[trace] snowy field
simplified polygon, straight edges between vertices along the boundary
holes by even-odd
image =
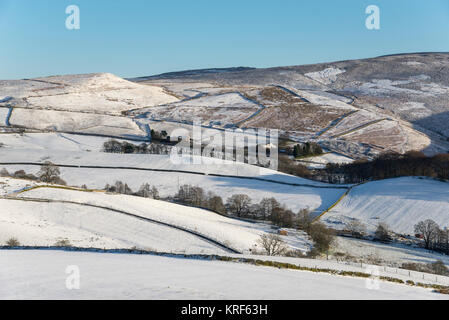
[[[180,107],[182,106],[197,107],[208,107],[212,108],[217,107],[240,108],[253,108],[259,105],[245,98],[239,93],[230,92],[222,94],[207,96],[195,99],[173,103],[172,105]]]
[[[14,237],[24,246],[53,246],[58,241],[66,239],[74,246],[81,247],[90,247],[111,249],[116,248],[131,248],[135,247],[147,250],[162,252],[187,253],[225,253],[221,248],[191,234],[158,224],[144,221],[118,213],[103,209],[63,203],[45,203],[0,199],[0,242],[3,246],[7,240]]]
[[[426,250],[422,248],[418,248],[402,244],[398,244],[392,243],[388,244],[352,238],[342,237],[338,237],[333,249],[334,252],[339,252],[346,253],[354,257],[366,260],[372,258],[380,260],[380,264],[395,267],[399,267],[404,263],[432,263],[438,260],[442,261],[449,267],[449,256]]]
[[[267,232],[272,232],[269,225],[261,223],[251,223],[222,216],[202,209],[183,206],[167,202],[132,196],[107,194],[100,192],[87,192],[48,188],[40,188],[19,193],[16,193],[36,184],[24,180],[5,178],[0,178],[0,196],[19,197],[0,199],[0,244],[4,244],[9,239],[13,237],[18,238],[22,245],[34,246],[39,245],[43,246],[54,245],[58,240],[67,239],[72,245],[81,247],[116,248],[127,248],[136,247],[152,251],[182,253],[224,253],[223,248],[196,235],[201,235],[239,251],[249,253],[251,249],[257,249],[259,236]],[[291,248],[308,251],[311,245],[306,235],[301,232],[292,232],[282,237]],[[60,202],[36,202],[36,199],[54,200]],[[138,217],[151,219],[153,221],[144,221]],[[33,201],[25,201],[21,198],[28,198]],[[61,203],[61,201],[69,201],[72,203]],[[157,221],[168,225],[159,225]],[[96,208],[88,205],[102,206]],[[117,212],[112,210],[119,210],[125,213]],[[193,234],[183,231],[190,230]],[[179,231],[176,227],[184,229]]]
[[[339,74],[341,74],[345,72],[345,70],[338,69],[338,68],[331,67],[320,71],[307,73],[305,74],[304,75],[314,80],[323,84],[328,85],[336,81]]]
[[[41,110],[14,108],[10,120],[10,124],[34,129],[59,131],[78,132],[100,134],[127,137],[143,137],[147,134],[139,128],[138,125],[129,118],[117,116],[112,116],[100,114],[84,113],[62,111],[46,110]]]
[[[78,186],[85,185],[90,188],[97,189],[103,189],[106,184],[114,184],[117,180],[128,184],[133,191],[137,191],[144,182],[157,187],[162,197],[173,196],[177,193],[179,185],[188,184],[203,188],[206,192],[210,191],[222,197],[224,201],[229,197],[235,194],[247,194],[255,203],[267,197],[274,197],[280,202],[295,212],[305,207],[320,212],[326,209],[332,204],[344,193],[345,189],[327,189],[285,185],[239,178],[217,177],[184,173],[141,171],[121,169],[95,169],[61,168],[61,176],[69,185]],[[29,173],[36,174],[39,170],[39,166],[9,166],[4,166],[10,173],[22,169]]]
[[[193,231],[227,245],[240,251],[249,251],[257,242],[264,229],[268,229],[270,227],[229,218],[201,209],[183,206],[167,202],[133,196],[121,195],[114,195],[55,189],[44,188],[40,188],[20,194],[21,197],[71,201],[96,205],[119,210]],[[92,221],[84,221],[81,225],[93,228],[101,227],[103,222],[95,219]],[[117,221],[110,224],[119,227],[123,225]],[[122,238],[127,238],[127,236],[133,234],[128,232],[123,234]],[[82,216],[88,219],[92,216],[86,213],[87,214]],[[180,247],[183,242],[182,237],[179,237]],[[104,217],[106,221],[109,216],[114,216],[112,213]],[[146,232],[144,228],[141,232]],[[154,232],[149,231],[150,234]]]
[[[205,190],[214,192],[225,200],[234,194],[242,193],[247,194],[255,201],[259,201],[265,197],[274,197],[279,201],[295,211],[304,208],[321,211],[326,209],[344,193],[344,189],[333,188],[334,186],[285,174],[265,168],[258,167],[246,164],[208,158],[199,158],[201,164],[183,163],[176,164],[166,155],[132,154],[112,154],[100,152],[106,138],[64,134],[47,133],[43,134],[0,134],[0,141],[4,146],[0,155],[0,162],[6,163],[15,162],[33,162],[40,163],[47,161],[62,165],[122,167],[162,170],[176,170],[207,174],[203,175],[174,172],[163,172],[119,169],[61,168],[61,177],[70,185],[80,186],[86,184],[89,188],[102,189],[107,184],[114,184],[118,179],[128,184],[135,192],[144,183],[150,183],[159,189],[161,196],[172,196],[177,192],[180,185],[187,184],[199,186]],[[13,172],[22,169],[29,173],[38,173],[40,166],[3,165],[8,171]],[[301,185],[294,186],[263,181],[230,177],[219,177],[210,175],[215,174],[243,177],[253,177]],[[324,187],[332,188],[316,188],[312,186]]]
[[[424,178],[410,177],[405,177],[371,182],[355,187],[339,204],[321,218],[324,222],[337,228],[343,228],[345,222],[355,219],[364,223],[369,230],[374,230],[379,222],[384,222],[395,232],[414,235],[414,225],[423,220],[431,219],[438,223],[441,228],[449,227],[449,183]]]
[[[24,98],[28,100],[24,106],[28,108],[50,108],[60,110],[84,112],[111,113],[118,114],[122,111],[132,109],[151,106],[178,101],[177,98],[164,92],[160,87],[137,84],[120,78],[114,75],[107,73],[101,73],[99,74],[92,74],[57,76],[26,80],[0,81],[0,93],[3,95],[8,95],[18,100]]]
[[[8,124],[6,123],[8,112],[9,114],[9,108],[0,107],[0,126],[5,126]]]
[[[380,282],[378,289],[368,289],[366,279],[336,276],[332,275],[249,265],[245,264],[140,255],[110,254],[48,251],[4,251],[0,256],[0,262],[2,266],[0,293],[0,299],[218,299],[252,299],[256,300],[275,299],[448,299],[449,296],[435,293],[428,289],[384,282]],[[68,266],[78,266],[80,274],[80,290],[67,290],[66,283]]]
[[[69,155],[72,152],[84,151],[91,152],[89,151],[101,152],[105,141],[111,140],[109,138],[59,133],[26,133],[21,135],[13,133],[4,134],[0,134],[0,141],[8,152],[15,150],[20,150],[20,152],[24,152],[24,150],[39,150],[43,152],[51,153],[68,152]],[[121,142],[125,140],[115,139]],[[24,159],[26,157],[22,155]]]
[[[326,153],[322,155],[304,158],[297,160],[296,161],[312,169],[325,168],[327,163],[332,163],[345,164],[353,162],[354,160],[350,158],[343,155],[331,152],[330,153]]]
[[[17,134],[0,134],[0,143],[4,144],[0,158],[0,162],[38,162],[44,159],[60,164],[134,167],[170,170],[180,170],[212,174],[217,174],[247,177],[258,177],[283,182],[324,187],[334,187],[334,185],[318,182],[286,174],[266,168],[208,157],[195,157],[192,161],[190,157],[186,160],[175,157],[173,162],[169,155],[139,154],[114,154],[101,152],[104,143],[109,138],[89,137],[78,135],[49,133],[51,134],[37,134],[25,134],[21,136]]]
[[[141,122],[147,119],[165,120],[181,122],[188,122],[192,123],[198,119],[201,119],[201,124],[204,125],[219,126],[232,125],[246,119],[259,110],[257,105],[239,108],[233,106],[213,107],[197,106],[195,107],[180,105],[181,106],[170,105],[166,106],[159,106],[146,109],[144,114],[138,116],[137,121]]]

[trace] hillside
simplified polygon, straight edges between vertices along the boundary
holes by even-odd
[[[3,278],[0,293],[0,299],[159,299],[214,299],[221,300],[246,299],[263,300],[276,298],[284,300],[297,299],[376,299],[447,299],[447,295],[438,294],[426,289],[385,282],[381,282],[378,290],[369,290],[366,285],[366,279],[336,276],[332,275],[249,265],[236,263],[185,259],[144,255],[105,254],[97,253],[36,251],[5,251],[0,256]],[[64,285],[67,276],[64,271],[68,265],[73,265],[74,260],[81,271],[83,279],[81,283],[82,290],[67,290]]]
[[[0,204],[2,208],[0,226],[0,245],[13,237],[18,238],[23,245],[34,246],[50,246],[63,239],[69,240],[70,244],[79,247],[120,248],[138,248],[161,252],[188,253],[212,253],[219,254],[227,252],[248,252],[257,247],[260,236],[270,231],[270,226],[264,223],[252,223],[223,216],[203,209],[183,206],[169,202],[126,195],[109,194],[101,191],[91,192],[80,189],[65,189],[59,186],[52,188],[42,184],[18,179],[0,178]],[[291,233],[283,239],[293,248],[308,251],[308,239],[295,233]]]
[[[220,134],[224,128],[256,128],[279,129],[282,138],[294,142],[315,141],[328,150],[355,159],[370,157],[390,151],[403,153],[410,150],[421,150],[430,155],[449,150],[447,126],[449,81],[447,75],[449,55],[445,53],[423,53],[388,56],[366,59],[308,65],[262,69],[246,68],[212,69],[169,73],[156,76],[125,80],[110,74],[69,75],[32,79],[0,81],[0,124],[6,131],[29,130],[41,132],[76,132],[143,140],[148,139],[147,126],[170,133],[174,127],[185,127],[190,130],[189,124],[195,119],[199,119],[207,136]]]
[[[230,70],[226,72],[200,71],[192,72],[170,73],[144,78],[132,79],[141,83],[161,86],[179,96],[185,97],[190,105],[200,106],[205,97],[212,97],[231,92],[239,92],[253,102],[260,104],[261,110],[254,116],[241,123],[229,118],[227,125],[276,128],[282,130],[288,137],[301,141],[315,139],[328,148],[357,157],[370,156],[390,150],[400,152],[414,149],[421,150],[431,154],[449,150],[447,125],[449,108],[448,94],[449,90],[449,77],[448,73],[449,53],[417,53],[301,66],[281,67],[262,69],[248,69]],[[152,119],[167,119],[168,111],[161,109],[150,114],[142,113],[141,117]],[[198,113],[205,123],[209,124],[209,119]],[[243,117],[247,109],[241,108],[240,111]],[[168,116],[176,121],[176,116]]]
[[[18,170],[22,169],[29,173],[37,174],[43,161],[50,161],[61,166],[61,177],[70,185],[85,186],[95,189],[103,189],[106,184],[114,184],[117,180],[126,183],[136,192],[144,182],[157,187],[162,197],[175,196],[180,185],[187,184],[201,187],[222,197],[224,201],[234,194],[248,194],[256,203],[266,197],[274,197],[280,202],[295,211],[305,208],[321,212],[326,209],[344,193],[345,187],[321,183],[285,174],[266,168],[258,167],[243,163],[238,163],[222,160],[211,161],[207,158],[201,158],[200,164],[184,163],[174,164],[168,155],[138,154],[114,154],[102,152],[103,144],[108,138],[75,135],[71,134],[39,133],[27,133],[22,135],[16,134],[0,134],[0,141],[3,145],[0,155],[0,169],[4,168],[13,173]]]
[[[329,212],[324,215],[321,220],[337,228],[344,228],[344,223],[355,219],[361,221],[373,232],[380,221],[386,223],[395,232],[414,235],[414,225],[423,220],[431,219],[438,223],[442,228],[449,227],[449,183],[429,179],[411,178],[407,177],[370,182],[356,187]]]

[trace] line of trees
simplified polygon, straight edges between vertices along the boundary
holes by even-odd
[[[314,156],[323,154],[323,151],[319,144],[318,144],[314,142],[307,142],[303,144],[296,144],[291,151],[289,150],[294,157],[299,157]]]
[[[282,205],[274,198],[263,198],[259,203],[253,203],[252,199],[246,194],[237,194],[230,196],[224,204],[222,198],[210,192],[206,193],[201,187],[188,185],[182,185],[175,197],[175,201],[185,204],[208,209],[223,214],[232,215],[241,218],[248,218],[258,220],[268,221],[277,226],[283,228],[294,228],[302,230],[308,234],[314,243],[314,247],[310,255],[313,256],[328,252],[335,238],[335,232],[320,222],[313,222],[310,213],[307,209],[302,209],[296,214]],[[260,239],[261,245],[269,255],[277,255],[285,252],[285,247],[278,237],[268,236]]]
[[[274,224],[280,227],[294,227],[295,223],[295,214],[290,210],[273,198],[264,198],[258,203],[253,203],[253,201],[247,194],[235,194],[231,196],[224,202],[222,198],[211,192],[206,192],[200,187],[186,184],[179,187],[178,191],[174,198],[176,202],[197,207],[206,208],[221,214],[233,215],[237,217],[258,220],[270,221]]]
[[[324,169],[309,170],[306,166],[300,164],[286,156],[279,156],[278,167],[278,171],[301,177],[331,183],[358,183],[373,180],[377,180],[405,176],[423,176],[445,180],[449,180],[449,154],[440,154],[430,157],[428,157],[421,152],[415,151],[411,151],[404,154],[390,153],[383,154],[373,160],[357,160],[351,163],[344,164],[332,163],[328,163]]]
[[[106,141],[103,145],[103,151],[107,153],[111,153],[134,154],[169,154],[171,150],[171,146],[166,145],[157,143],[142,143],[138,145],[133,144],[125,141],[121,142],[113,139]]]
[[[115,184],[111,185],[107,184],[104,189],[105,191],[115,193],[123,194],[127,195],[131,195],[148,198],[156,199],[160,199],[159,192],[157,188],[147,183],[142,184],[138,191],[134,192],[128,185],[129,184],[124,183],[121,181],[116,181]]]
[[[37,175],[27,173],[23,170],[18,170],[13,173],[9,173],[4,167],[0,172],[0,177],[9,177],[13,178],[31,180],[36,181],[53,184],[66,185],[66,183],[60,176],[60,171],[59,167],[48,161],[41,165],[40,169]]]
[[[449,154],[439,154],[429,158],[420,152],[413,151],[402,155],[390,153],[382,155],[372,161],[364,160],[360,160],[347,164],[328,164],[325,169],[319,171],[315,175],[320,175],[321,179],[331,183],[339,181],[343,178],[345,183],[358,183],[371,180],[377,180],[405,176],[423,176],[447,180],[449,179]]]

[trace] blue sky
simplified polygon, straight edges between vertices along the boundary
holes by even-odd
[[[228,0],[224,1],[208,0],[158,0],[0,0],[0,79],[11,79],[70,73],[110,72],[123,77],[143,76],[178,70],[219,67],[244,66],[263,67],[306,64],[358,58],[363,58],[395,53],[433,51],[449,51],[449,0],[339,0],[316,0],[312,1],[288,0]],[[381,29],[373,31],[365,29],[365,7],[373,4],[379,6],[381,17]],[[81,30],[66,30],[65,25],[66,16],[65,7],[73,4],[78,5],[81,12]]]

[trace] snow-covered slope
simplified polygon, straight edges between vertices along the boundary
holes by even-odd
[[[134,247],[161,252],[216,253],[225,251],[214,245],[193,235],[171,228],[157,224],[143,221],[103,209],[60,203],[43,203],[0,199],[0,242],[2,246],[10,238],[17,238],[22,245],[33,246],[51,246],[60,240],[67,239],[71,245],[79,247],[114,248],[130,248]]]
[[[140,129],[138,125],[130,119],[125,117],[100,114],[47,110],[40,110],[20,108],[15,108],[11,115],[10,122],[12,125],[34,129],[50,131],[72,132],[76,132],[105,135],[124,137],[125,138],[142,139],[146,139],[146,133]]]
[[[90,112],[112,114],[118,114],[122,111],[131,109],[151,106],[178,101],[177,98],[164,92],[162,88],[137,84],[108,73],[90,74],[55,76],[43,78],[11,81],[0,81],[0,95],[7,95],[12,97],[11,103],[17,106],[35,109],[52,109],[76,112]],[[25,99],[25,104],[19,99]]]
[[[373,230],[379,222],[384,222],[388,224],[393,231],[408,234],[414,234],[414,225],[423,220],[431,219],[438,223],[441,228],[449,227],[449,183],[423,178],[405,177],[371,182],[355,187],[351,191],[341,202],[328,213],[323,216],[322,221],[340,228],[344,227],[344,223],[353,219],[359,220],[366,224],[369,229]]]
[[[380,283],[379,289],[371,290],[366,286],[366,279],[335,276],[332,275],[225,262],[184,259],[143,255],[108,254],[92,253],[40,251],[5,251],[0,254],[0,263],[2,267],[0,293],[0,299],[218,299],[252,299],[256,300],[273,299],[448,299],[447,295],[438,294],[426,289],[384,282]],[[65,272],[66,268],[75,264],[80,272],[80,290],[67,290],[65,283],[68,276]]]
[[[229,248],[236,251],[249,253],[257,244],[260,235],[270,231],[270,226],[263,223],[252,223],[226,217],[202,209],[183,206],[167,202],[132,196],[107,194],[100,192],[90,192],[78,190],[68,190],[55,186],[51,188],[44,186],[36,189],[30,188],[39,184],[17,179],[0,178],[0,245],[13,237],[18,238],[22,245],[38,245],[45,246],[54,245],[58,240],[67,239],[71,244],[79,247],[124,248],[136,247],[159,252],[192,253],[217,253],[230,252]],[[292,232],[284,239],[292,248],[306,251],[310,248],[310,242],[306,236],[298,232]]]
[[[313,181],[285,174],[272,170],[246,164],[208,158],[201,158],[200,164],[184,163],[176,164],[166,155],[134,154],[112,154],[100,152],[106,138],[81,136],[77,135],[49,133],[45,134],[0,134],[0,143],[4,143],[0,157],[0,163],[23,162],[30,162],[41,163],[48,160],[60,165],[74,165],[76,168],[61,168],[62,178],[70,185],[86,185],[91,188],[102,189],[107,183],[112,184],[119,180],[126,182],[135,192],[144,183],[150,183],[158,188],[162,196],[172,196],[178,191],[178,187],[183,184],[197,185],[208,191],[212,191],[221,196],[224,200],[234,194],[242,193],[247,194],[256,202],[265,197],[274,197],[281,203],[286,205],[295,211],[304,208],[320,211],[325,210],[343,194],[345,190],[328,184]],[[22,169],[30,173],[37,173],[40,168],[38,165],[33,166],[13,165],[0,165],[11,172]],[[134,168],[158,170],[164,171],[121,169],[79,168],[76,166],[97,166]],[[297,186],[250,179],[244,179],[241,177],[258,178],[287,183],[297,184]],[[211,174],[235,176],[240,177],[218,177]],[[171,171],[187,171],[193,173],[168,172]]]
[[[260,225],[232,219],[201,209],[183,206],[167,202],[126,195],[112,195],[100,193],[93,193],[67,190],[43,188],[39,188],[21,194],[20,196],[30,198],[37,198],[57,200],[71,201],[96,205],[124,211],[133,214],[193,231],[206,236],[223,244],[227,244],[232,247],[240,251],[248,251],[256,244],[258,239],[263,232]],[[104,224],[94,219],[94,221],[85,221],[82,225],[90,225],[91,229]],[[123,225],[118,221],[110,223],[119,227]],[[182,238],[178,239],[182,244]]]

